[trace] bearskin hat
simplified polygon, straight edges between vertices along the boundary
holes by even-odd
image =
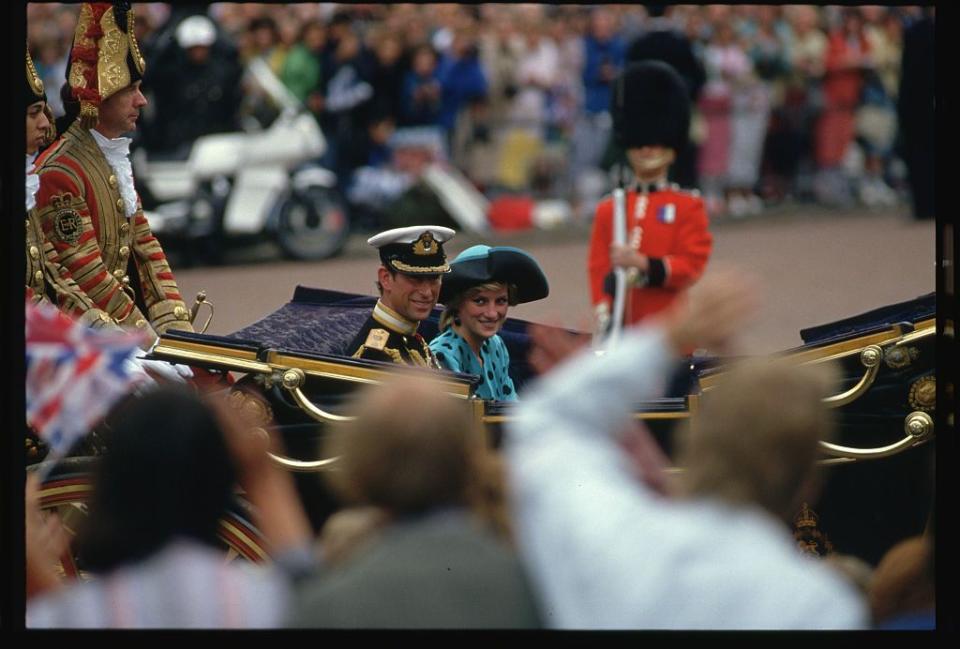
[[[689,96],[684,82],[671,65],[659,61],[631,62],[617,79],[613,88],[611,112],[613,118],[614,136],[617,144],[625,149],[659,145],[668,147],[678,151],[684,147],[689,134],[691,115]]]

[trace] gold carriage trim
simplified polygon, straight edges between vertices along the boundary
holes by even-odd
[[[910,388],[908,399],[910,406],[915,409],[930,412],[935,409],[936,399],[936,379],[932,375],[920,378],[913,382]]]

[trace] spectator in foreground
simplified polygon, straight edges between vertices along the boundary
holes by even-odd
[[[312,569],[309,547],[311,532],[289,476],[269,462],[265,440],[253,435],[224,403],[210,407],[183,389],[158,388],[145,396],[122,403],[110,416],[112,426],[105,440],[109,452],[100,458],[88,517],[75,540],[86,569],[97,576],[92,581],[57,585],[46,579],[27,609],[27,627],[65,628],[267,628],[277,625],[290,597],[287,572],[240,562],[227,563],[224,552],[218,546],[218,522],[232,498],[235,481],[239,479],[258,514],[257,525],[269,540],[277,566],[295,573]],[[36,538],[49,539],[45,546],[58,547],[53,530],[41,528]],[[28,511],[28,526],[41,520],[35,512]],[[35,558],[28,566],[43,565]]]
[[[668,499],[636,478],[621,444],[628,442],[619,434],[630,420],[634,403],[656,396],[673,360],[686,347],[717,349],[729,341],[752,313],[753,297],[749,282],[740,275],[715,275],[704,280],[687,305],[654,325],[629,332],[603,356],[582,353],[559,367],[525,393],[517,420],[508,427],[505,445],[518,544],[552,629],[857,629],[868,624],[866,606],[851,585],[825,565],[799,553],[785,520],[810,493],[819,440],[830,431],[829,412],[821,402],[828,386],[809,368],[769,364],[732,370],[717,387],[707,392],[681,452],[680,500]],[[540,359],[558,355],[569,343],[563,332],[532,331]],[[631,443],[646,481],[663,484],[661,472],[651,469],[650,454],[642,444]]]
[[[466,404],[438,390],[437,385],[408,376],[388,384],[375,387],[356,402],[358,417],[329,441],[325,452],[340,458],[339,471],[328,474],[335,489],[348,505],[381,510],[376,524],[370,525],[370,509],[357,509],[365,534],[354,535],[356,546],[337,555],[349,555],[305,583],[289,617],[289,626],[324,628],[535,628],[540,619],[521,565],[508,544],[498,466],[486,446],[482,429]]]

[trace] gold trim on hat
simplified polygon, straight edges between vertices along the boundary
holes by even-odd
[[[44,95],[44,85],[37,72],[28,49],[26,52],[26,69],[27,81],[33,93],[39,98]]]
[[[397,270],[402,272],[414,274],[436,274],[449,272],[450,268],[448,264],[445,263],[441,266],[421,267],[423,266],[413,266],[397,260],[390,260],[390,264]]]
[[[114,13],[114,8],[112,7],[105,11],[101,19],[100,24],[103,34],[98,44],[98,79],[99,91],[102,102],[131,83],[131,75],[126,60],[129,49],[129,40],[117,24]]]
[[[127,11],[127,35],[131,55],[138,72],[142,77],[145,71],[145,61],[140,51],[135,35],[135,16],[132,8]]]

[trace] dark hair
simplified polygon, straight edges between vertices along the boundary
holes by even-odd
[[[106,572],[123,564],[143,560],[178,536],[216,546],[218,521],[232,499],[235,471],[219,424],[213,412],[195,395],[182,388],[163,387],[121,403],[108,417],[109,428],[104,434],[106,449],[98,468],[88,517],[78,534],[77,549],[85,568],[94,572]]]
[[[65,111],[65,114],[56,119],[57,132],[61,133],[65,132],[80,114],[80,102],[72,96],[72,88],[67,81],[61,86],[59,94]]]

